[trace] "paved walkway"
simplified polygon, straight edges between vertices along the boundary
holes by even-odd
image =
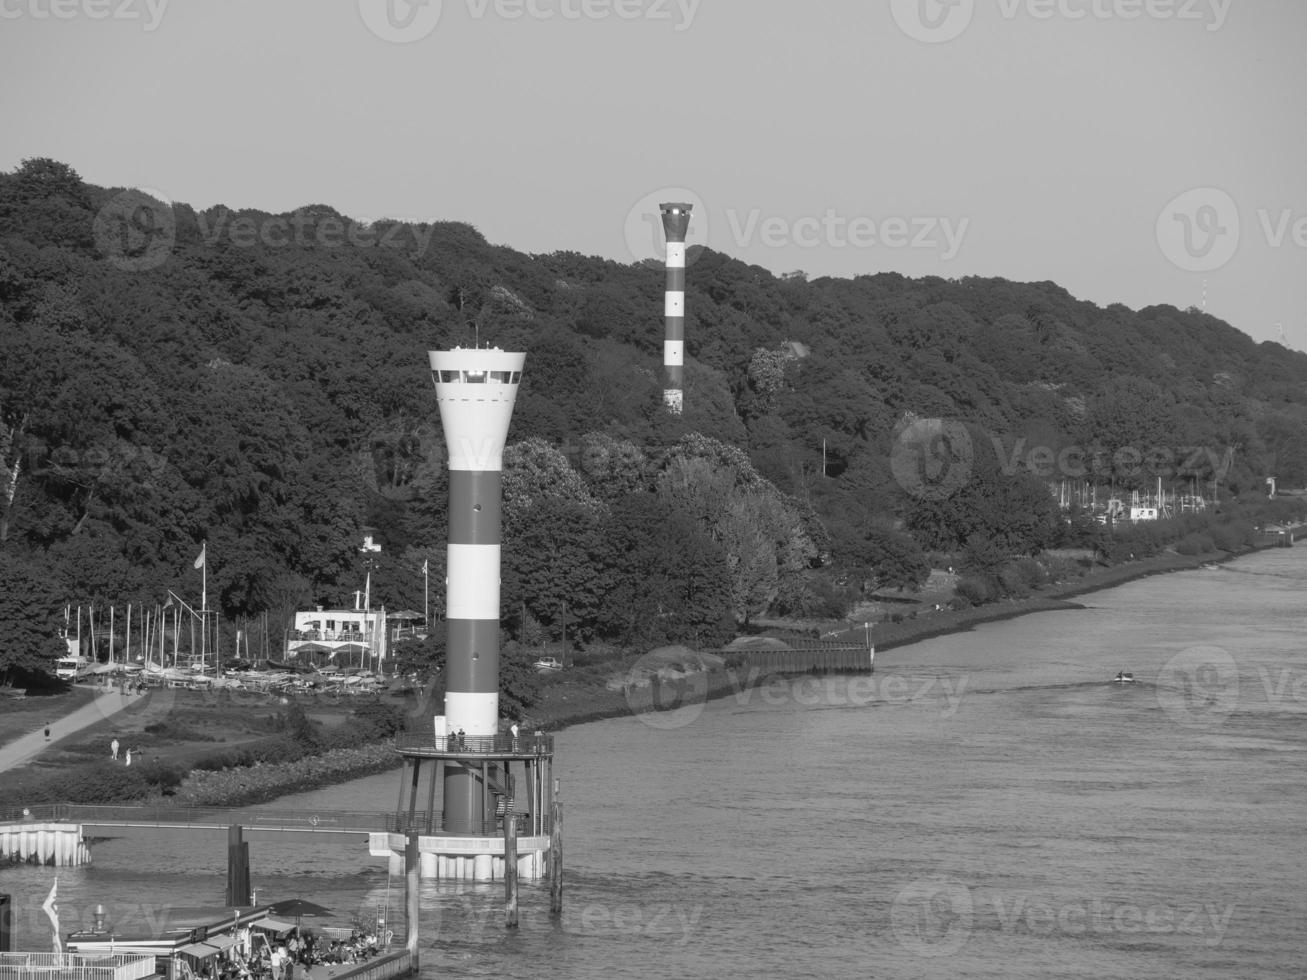
[[[125,696],[115,689],[100,693],[94,701],[60,718],[51,718],[51,736],[47,742],[43,728],[0,747],[0,772],[28,763],[48,747],[55,745],[61,740],[119,712],[129,704],[140,700],[135,696]],[[106,741],[105,756],[109,756],[109,749]]]

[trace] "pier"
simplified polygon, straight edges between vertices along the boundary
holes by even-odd
[[[553,736],[501,734],[481,737],[411,733],[397,735],[396,749],[404,761],[392,830],[370,835],[371,854],[389,857],[392,872],[400,872],[406,833],[418,836],[419,874],[424,878],[489,881],[507,878],[508,836],[513,836],[516,875],[526,879],[542,879],[549,874],[548,857],[555,828],[555,800],[553,774]],[[475,781],[480,808],[470,821],[464,813],[452,825],[444,813],[443,792],[449,770],[455,768],[469,775]]]

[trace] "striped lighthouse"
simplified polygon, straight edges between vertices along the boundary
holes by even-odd
[[[664,404],[670,414],[681,415],[683,407],[685,243],[692,205],[687,203],[661,203],[660,208],[666,243],[665,330],[664,353],[665,380]]]
[[[479,348],[428,352],[449,459],[449,494],[446,596],[447,654],[445,713],[447,732],[461,733],[471,747],[487,743],[498,733],[499,643],[502,455],[526,354]],[[487,793],[479,767],[450,761],[444,768],[444,829],[449,833],[479,834],[486,809]]]

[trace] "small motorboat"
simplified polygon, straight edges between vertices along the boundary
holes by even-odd
[[[1119,671],[1114,680],[1115,683],[1133,683],[1135,679],[1132,672]]]

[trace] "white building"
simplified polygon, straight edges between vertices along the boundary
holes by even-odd
[[[345,667],[355,666],[379,670],[387,655],[386,610],[342,609],[325,609],[320,606],[314,610],[296,612],[287,645],[287,658],[298,662]]]

